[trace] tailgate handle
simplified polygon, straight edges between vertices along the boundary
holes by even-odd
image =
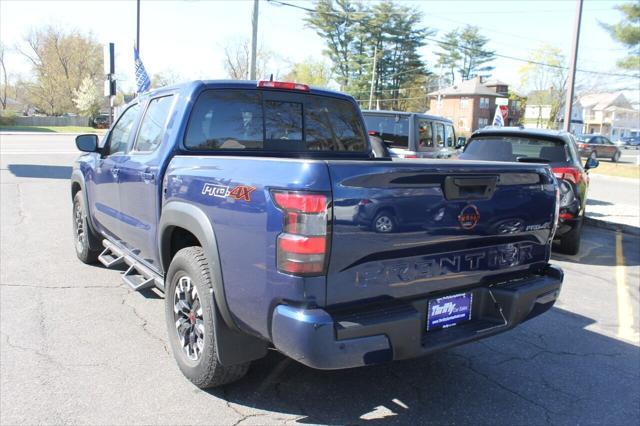
[[[445,178],[444,185],[444,195],[447,200],[471,200],[490,199],[492,196],[496,186],[498,178],[497,176],[483,177],[461,177],[449,176]]]

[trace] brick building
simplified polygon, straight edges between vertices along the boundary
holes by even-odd
[[[520,119],[520,101],[508,100],[508,84],[496,80],[484,82],[479,76],[444,89],[429,93],[430,105],[428,112],[435,115],[443,116],[452,120],[458,135],[469,136],[473,131],[492,124],[496,108],[496,99],[501,98],[503,102],[508,102],[509,112],[505,125],[510,126],[518,124]]]

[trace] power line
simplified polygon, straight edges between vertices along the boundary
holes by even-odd
[[[495,57],[543,66],[551,68],[568,70],[568,67],[531,60],[482,50],[467,46],[452,43],[425,36],[423,39],[437,43],[440,45],[446,45],[472,51],[479,53],[492,53]],[[640,78],[640,75],[634,75],[622,73],[615,73],[581,69],[577,69],[578,72],[607,76],[631,78]],[[318,14],[317,10],[277,0],[267,0],[268,2],[305,11],[309,13]],[[386,76],[393,77],[415,71],[423,67],[415,67]],[[321,13],[338,17],[349,18],[343,15],[332,12],[323,12]],[[469,24],[459,21],[452,20],[450,21],[467,25]],[[352,20],[358,21],[356,18]]]

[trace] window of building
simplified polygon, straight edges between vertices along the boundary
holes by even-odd
[[[489,107],[489,98],[482,97],[478,100],[480,101],[479,104],[480,109],[488,109]]]
[[[479,118],[478,121],[478,128],[482,128],[488,126],[488,118]]]
[[[469,105],[469,98],[468,98],[462,97],[464,98],[460,98],[460,108],[463,109],[467,109]]]

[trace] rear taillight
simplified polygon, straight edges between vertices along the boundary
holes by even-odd
[[[556,177],[556,178],[561,179],[567,180],[575,184],[579,183],[581,179],[581,172],[577,168],[573,167],[555,167],[551,169]]]
[[[292,90],[309,92],[310,88],[308,85],[299,83],[291,82],[269,81],[262,80],[257,82],[257,88],[270,88],[277,89]]]
[[[322,275],[325,271],[326,258],[328,247],[328,195],[301,191],[289,191],[273,190],[271,194],[275,204],[284,214],[283,232],[277,237],[277,260],[278,270],[282,272],[297,275]]]
[[[587,149],[588,145],[583,143],[581,143],[578,145],[579,149]]]
[[[418,158],[417,155],[410,154],[408,155],[404,155],[403,158],[408,159],[413,159]]]

